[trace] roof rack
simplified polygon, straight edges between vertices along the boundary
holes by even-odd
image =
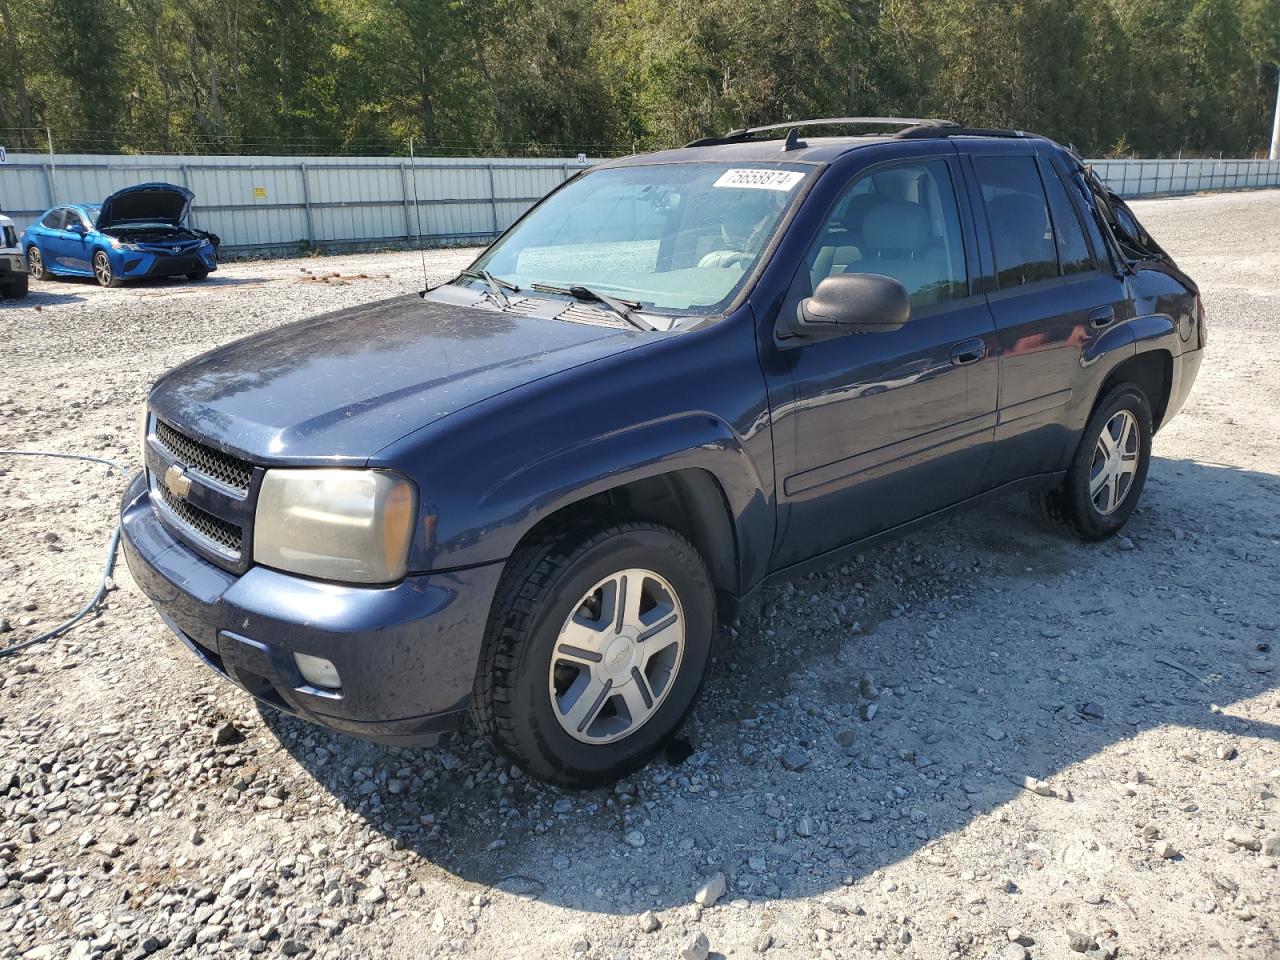
[[[954,125],[922,124],[899,131],[895,136],[900,139],[922,139],[960,137],[1026,138],[1036,135],[1020,130],[993,128],[973,128]]]
[[[952,121],[940,119],[883,117],[840,117],[801,120],[733,130],[721,136],[704,138],[687,143],[686,147],[722,145],[753,138],[757,134],[788,130],[787,140],[789,144],[796,140],[792,134],[799,128],[817,126],[899,126],[911,129],[934,129],[956,127]]]
[[[716,146],[754,139],[757,135],[786,130],[784,152],[804,146],[799,137],[799,128],[818,126],[845,125],[901,126],[905,128],[890,135],[899,139],[926,139],[960,137],[1025,138],[1037,136],[1022,130],[965,127],[944,119],[877,117],[842,117],[809,119],[733,130],[721,136],[704,138],[687,143],[685,147]],[[760,139],[778,139],[778,137],[764,137]]]

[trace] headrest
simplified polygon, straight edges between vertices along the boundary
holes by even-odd
[[[1026,194],[1010,193],[997,196],[987,202],[989,217],[993,222],[993,231],[999,240],[1000,234],[1005,231],[1020,244],[1033,246],[1044,241],[1048,225],[1044,203],[1041,199]]]
[[[847,202],[839,223],[853,238],[859,239],[863,236],[864,226],[867,214],[876,205],[885,201],[874,194],[860,194],[852,197]]]
[[[862,234],[865,246],[872,250],[902,252],[919,250],[927,244],[929,237],[929,220],[926,211],[918,204],[896,200],[881,200],[868,211],[864,221]]]

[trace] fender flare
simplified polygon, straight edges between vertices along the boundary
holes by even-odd
[[[492,547],[507,557],[536,525],[558,512],[591,497],[639,480],[691,469],[706,471],[720,488],[736,546],[740,590],[744,588],[743,579],[758,563],[765,563],[773,540],[773,516],[764,492],[766,485],[735,431],[719,417],[703,412],[650,421],[572,444],[528,464],[491,485],[478,499],[486,514],[511,516],[513,521],[492,532]]]

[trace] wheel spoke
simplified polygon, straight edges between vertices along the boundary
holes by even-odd
[[[586,663],[599,663],[602,659],[605,647],[612,634],[607,628],[602,630],[592,625],[575,620],[571,620],[563,626],[558,640],[556,651],[559,656]]]
[[[1124,414],[1123,416],[1120,434],[1117,445],[1122,453],[1128,448],[1129,441],[1134,429],[1134,422],[1131,416]]]
[[[1103,513],[1107,512],[1108,508],[1107,504],[1109,496],[1109,487],[1111,483],[1111,478],[1108,473],[1102,476],[1103,483],[1098,486],[1097,491],[1091,494],[1091,498],[1099,511]]]
[[[624,627],[641,627],[640,611],[645,585],[643,575],[638,571],[633,571],[620,577],[619,603],[620,615],[617,628],[619,631]]]
[[[683,631],[678,613],[672,612],[643,631],[638,638],[638,642],[643,645],[646,661],[654,655],[672,644],[680,641],[683,635]]]
[[[654,698],[647,680],[639,669],[632,667],[632,681],[619,688],[619,692],[625,704],[633,726],[643,722],[653,710]]]
[[[1099,435],[1098,446],[1100,451],[1104,457],[1110,457],[1115,448],[1115,440],[1111,434],[1111,425],[1109,422]]]
[[[1090,479],[1090,494],[1091,498],[1096,498],[1110,478],[1111,474],[1105,463],[1097,474]]]
[[[587,729],[599,714],[608,698],[612,685],[612,681],[599,681],[589,674],[584,682],[576,682],[565,697],[574,696],[567,710],[561,711],[566,726],[580,734]]]

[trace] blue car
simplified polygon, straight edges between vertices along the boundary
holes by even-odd
[[[183,276],[198,282],[216,269],[217,236],[185,225],[194,194],[182,187],[165,183],[146,183],[119,190],[100,204],[72,204],[51,208],[24,232],[22,242],[31,278],[44,281],[55,276],[92,276],[103,287],[118,287],[128,280],[150,277]]]

